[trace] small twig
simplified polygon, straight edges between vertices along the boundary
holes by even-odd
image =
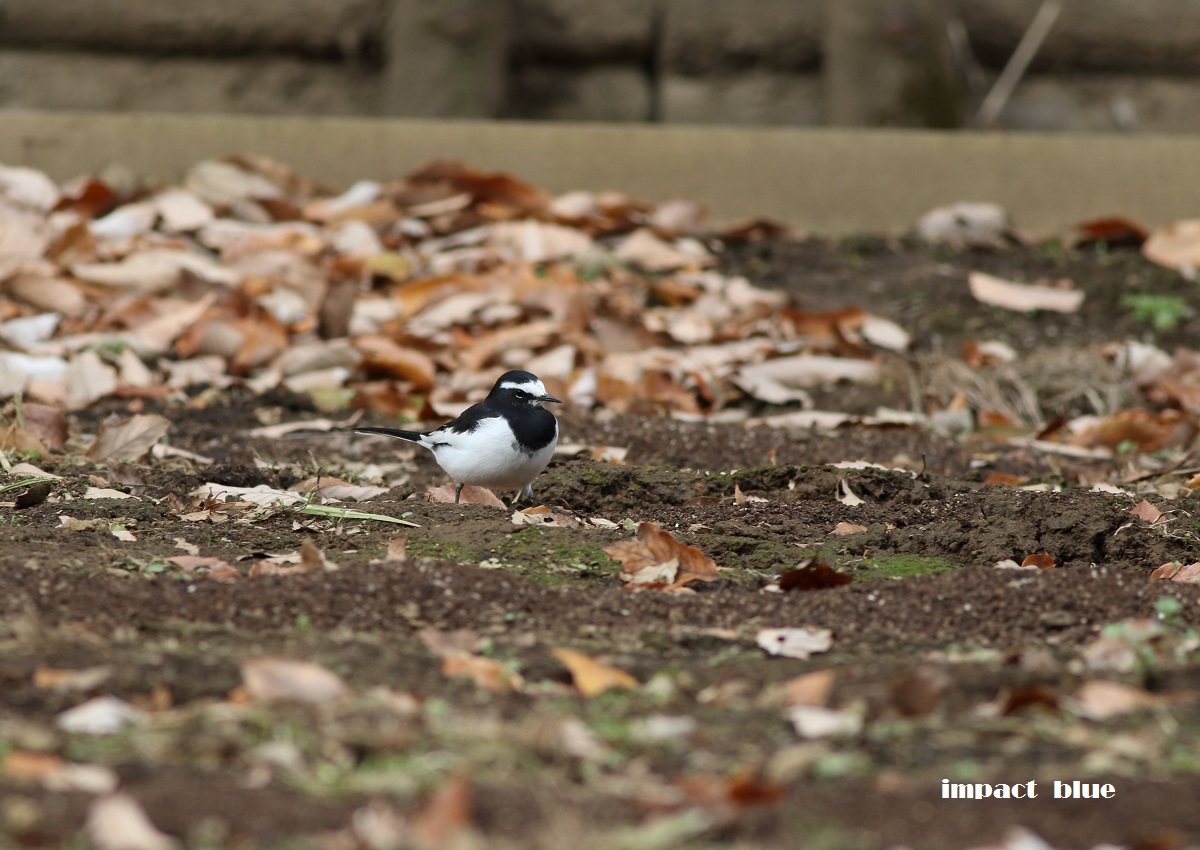
[[[1173,463],[1161,469],[1148,472],[1129,478],[1124,479],[1123,483],[1135,483],[1174,474],[1186,475],[1200,472],[1200,468],[1185,468],[1185,465],[1197,458],[1194,450],[1185,453]]]
[[[1006,104],[1061,12],[1061,0],[1044,0],[1009,60],[981,105],[974,122],[976,126],[988,127],[993,124]]]

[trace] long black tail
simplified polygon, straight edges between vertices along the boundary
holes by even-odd
[[[389,436],[412,442],[420,442],[422,435],[421,433],[412,431],[377,427],[362,427],[354,429],[356,433],[365,434],[373,434]]]

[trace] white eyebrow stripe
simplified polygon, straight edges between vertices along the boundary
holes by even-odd
[[[545,395],[545,391],[544,386],[539,383],[529,382],[519,384],[512,382],[506,382],[500,385],[502,389],[521,390],[534,395]]]

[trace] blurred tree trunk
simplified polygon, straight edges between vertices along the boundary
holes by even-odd
[[[898,126],[957,127],[963,124],[964,92],[954,62],[947,26],[950,19],[949,0],[827,0],[822,72],[826,123],[841,126]]]
[[[384,32],[384,64],[381,83],[381,113],[390,115],[440,117],[497,117],[504,102],[510,38],[508,3],[500,0],[392,0],[389,20]]]

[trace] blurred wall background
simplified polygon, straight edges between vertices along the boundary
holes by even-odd
[[[1200,130],[1200,3],[1195,0],[551,0],[206,0],[197,4],[159,0],[0,0],[0,108],[403,116],[820,126],[998,127],[1025,130],[1192,132]],[[1007,96],[992,95],[991,114],[980,117],[979,108],[1038,14],[1051,24]]]

